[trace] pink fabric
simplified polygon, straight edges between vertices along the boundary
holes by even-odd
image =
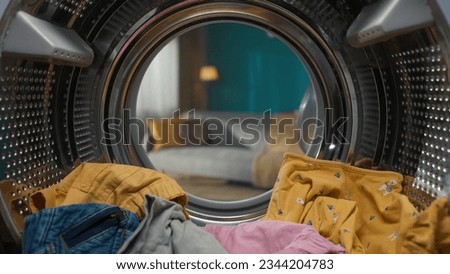
[[[240,254],[316,254],[339,253],[346,253],[344,248],[329,241],[316,232],[314,228],[308,225],[294,223],[281,221],[257,221],[233,226],[207,225],[203,228],[214,236],[229,253]]]

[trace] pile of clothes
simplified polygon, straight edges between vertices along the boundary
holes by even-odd
[[[401,194],[403,177],[398,173],[357,168],[341,163],[313,159],[300,155],[287,153],[277,179],[267,213],[263,219],[234,226],[216,225],[198,226],[190,220],[186,209],[187,195],[174,179],[156,171],[139,167],[114,164],[92,163],[83,163],[58,184],[33,194],[30,198],[32,213],[25,220],[22,248],[24,253],[90,253],[177,254],[184,253],[195,254],[248,253],[252,254],[299,253],[321,254],[330,253],[450,253],[450,221],[447,198],[436,199],[424,212],[418,212],[405,195]]]

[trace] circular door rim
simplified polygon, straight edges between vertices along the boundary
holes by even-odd
[[[282,7],[267,1],[221,1],[213,2],[201,1],[197,2],[185,1],[160,12],[151,11],[133,26],[108,59],[110,64],[109,69],[103,76],[101,120],[112,117],[124,121],[123,116],[120,112],[129,108],[132,115],[136,115],[134,106],[140,84],[139,78],[143,77],[145,69],[160,49],[174,37],[188,31],[193,28],[216,22],[240,22],[273,32],[290,47],[303,62],[309,73],[312,84],[320,99],[324,101],[324,106],[331,106],[339,113],[351,118],[350,126],[345,127],[345,134],[351,141],[343,146],[330,132],[326,133],[322,149],[319,154],[309,156],[347,161],[347,156],[355,142],[356,134],[351,130],[358,121],[354,92],[339,53],[334,51],[319,33],[304,20]],[[256,197],[240,201],[226,202],[213,201],[190,195],[188,209],[194,218],[208,222],[208,220],[228,222],[242,221],[264,216],[271,196],[271,190]],[[128,146],[106,144],[105,151],[109,161],[152,167],[151,163],[143,158],[143,151],[136,148],[139,141],[136,134],[131,134],[131,140],[127,140]],[[128,136],[127,126],[122,125],[123,136]]]

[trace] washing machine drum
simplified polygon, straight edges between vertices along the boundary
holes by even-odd
[[[215,23],[241,23],[271,32],[282,40],[302,61],[310,76],[311,85],[304,108],[299,112],[325,120],[321,132],[321,142],[301,147],[309,156],[354,164],[364,160],[372,169],[381,167],[395,170],[414,178],[411,199],[426,205],[428,197],[446,196],[450,155],[450,92],[448,68],[449,56],[447,34],[445,1],[403,1],[341,0],[298,1],[278,0],[211,0],[189,1],[161,0],[41,0],[9,1],[0,3],[1,58],[0,69],[0,172],[1,188],[0,211],[3,218],[0,228],[3,242],[20,241],[21,218],[29,213],[27,199],[30,194],[58,183],[80,162],[110,162],[142,166],[152,168],[152,164],[139,142],[141,138],[130,125],[128,109],[135,114],[139,81],[143,76],[143,71],[160,50],[174,38],[193,29]],[[221,202],[190,195],[188,210],[196,222],[235,223],[257,219],[264,215],[271,193],[267,192],[253,198],[230,202]],[[421,11],[416,22],[406,17],[402,25],[388,21],[405,2],[414,15],[414,6]],[[113,142],[109,137],[119,132],[123,142]],[[384,22],[377,21],[377,16],[386,15]],[[387,8],[388,2],[394,2],[399,6]],[[345,118],[345,123],[336,123],[341,118]]]

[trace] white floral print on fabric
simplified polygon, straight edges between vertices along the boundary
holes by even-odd
[[[334,212],[332,216],[333,224],[336,224],[337,223],[338,215],[335,213]]]
[[[399,236],[399,232],[394,232],[387,238],[391,241],[393,241],[397,240],[398,236]]]
[[[382,196],[386,196],[392,193],[393,191],[393,186],[397,185],[397,181],[395,180],[391,180],[385,183],[377,189],[384,195]]]

